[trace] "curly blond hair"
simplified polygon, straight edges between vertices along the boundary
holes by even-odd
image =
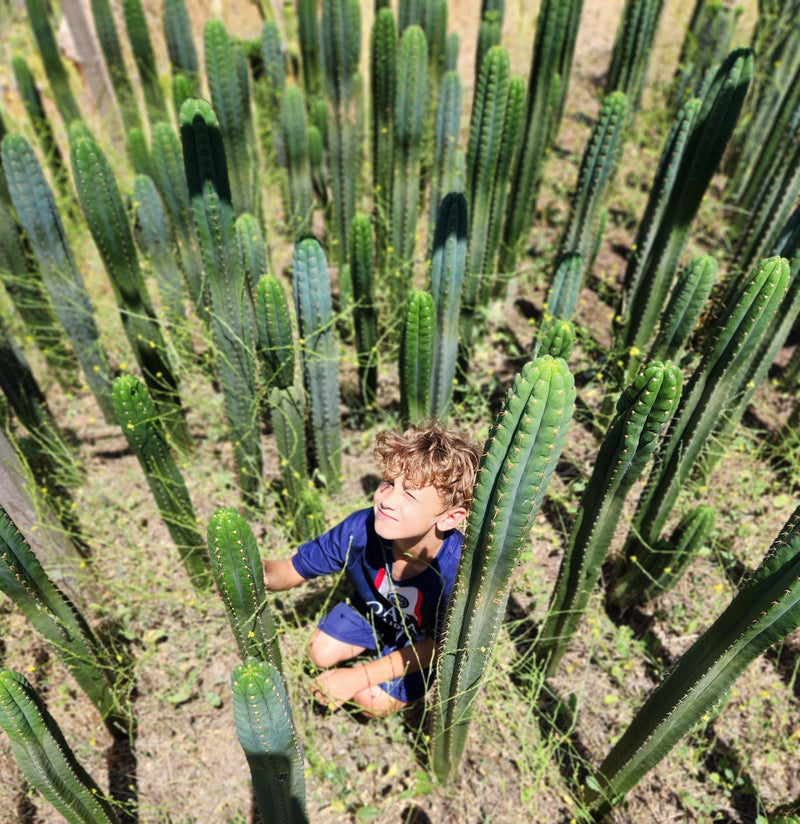
[[[403,432],[387,431],[379,433],[376,438],[375,456],[381,466],[384,476],[391,479],[401,474],[414,484],[420,486],[434,485],[446,510],[463,505],[468,509],[472,499],[475,478],[482,450],[461,435],[434,425],[423,426],[412,426]]]

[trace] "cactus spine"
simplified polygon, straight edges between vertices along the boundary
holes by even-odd
[[[399,361],[401,401],[401,419],[410,425],[428,418],[430,414],[433,347],[436,319],[436,311],[433,297],[429,292],[415,291],[407,299]]]
[[[680,394],[681,378],[679,370],[671,363],[654,362],[648,365],[618,400],[617,410],[595,460],[594,468],[583,495],[573,530],[561,565],[544,624],[534,650],[535,658],[546,663],[548,674],[554,673],[582,617],[599,576],[601,566],[617,529],[626,497],[632,486],[642,473],[676,408]]]
[[[437,699],[433,732],[433,770],[439,779],[445,782],[458,766],[465,744],[477,691],[488,664],[505,610],[511,576],[565,442],[575,402],[574,381],[564,361],[545,356],[527,364],[515,380],[490,431],[481,463],[463,552],[447,613],[445,634],[439,652],[437,670]]]
[[[78,609],[49,578],[26,541],[4,508],[0,505],[0,589],[8,596],[54,649],[98,710],[109,732],[116,737],[126,736],[131,729],[130,710],[126,699],[114,678],[118,670]]]
[[[195,512],[184,480],[164,433],[163,426],[144,385],[132,375],[122,375],[114,380],[113,397],[119,423],[127,441],[139,461],[163,519],[176,546],[182,561],[196,589],[203,590],[210,585],[209,566]]]
[[[322,245],[312,236],[295,243],[292,269],[296,313],[302,345],[301,356],[306,394],[310,405],[311,427],[317,466],[328,488],[335,491],[341,484],[341,446],[339,400],[338,361],[328,266]]]
[[[100,342],[92,306],[66,238],[66,234],[52,194],[34,152],[23,137],[8,134],[2,140],[2,163],[14,207],[31,243],[46,288],[51,298],[54,309],[74,348],[86,379],[106,420],[114,421],[113,404],[111,398],[111,375],[106,353]]]
[[[277,669],[281,669],[281,657],[277,639],[277,631],[267,604],[262,565],[255,537],[247,522],[232,508],[223,508],[217,510],[210,519],[207,531],[209,556],[217,588],[225,605],[226,613],[243,660],[250,658],[267,661]]]
[[[118,824],[117,816],[99,787],[78,762],[66,741],[61,730],[32,686],[21,674],[2,668],[0,672],[0,725],[8,735],[14,755],[23,773],[32,786],[46,798],[70,824]]]
[[[254,791],[264,820],[280,824],[308,824],[305,800],[305,782],[302,747],[295,730],[290,707],[283,680],[275,667],[264,661],[250,660],[234,669],[232,676],[234,719],[238,737],[246,756],[251,773]]]
[[[660,761],[678,740],[718,706],[731,686],[753,660],[800,625],[800,510],[795,510],[752,577],[746,582],[727,608],[681,658],[640,709],[629,726],[604,759],[597,771],[598,788],[586,790],[584,801],[601,813],[623,797],[647,771]]]
[[[166,358],[166,346],[157,316],[147,293],[126,211],[109,163],[93,139],[84,137],[74,141],[71,148],[72,168],[82,209],[114,290],[124,329],[149,389],[165,421],[166,427],[177,444],[184,447],[192,443],[180,397],[177,378]]]
[[[443,420],[447,415],[451,401],[459,348],[459,322],[462,291],[465,277],[467,254],[467,204],[465,196],[460,193],[449,193],[441,203],[434,237],[431,274],[431,291],[435,305],[436,319],[431,370],[430,415],[435,419]]]

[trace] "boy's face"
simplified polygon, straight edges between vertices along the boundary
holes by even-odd
[[[448,531],[458,525],[466,515],[466,510],[460,506],[445,510],[439,491],[432,485],[418,486],[401,474],[393,478],[383,478],[374,495],[375,528],[378,535],[387,540],[398,541],[413,548],[414,542],[421,541],[430,535],[435,535],[437,529],[442,532]]]

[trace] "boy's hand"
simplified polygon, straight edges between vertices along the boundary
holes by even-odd
[[[369,686],[363,667],[356,667],[339,668],[328,670],[320,674],[313,683],[312,687],[315,700],[333,710],[337,709],[350,700],[358,693]]]

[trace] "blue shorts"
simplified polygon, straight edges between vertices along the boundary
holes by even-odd
[[[337,640],[376,652],[375,658],[382,657],[396,650],[397,646],[384,643],[375,629],[358,611],[349,604],[341,602],[319,621],[318,626],[321,631]],[[430,669],[423,669],[380,684],[379,686],[392,697],[404,703],[410,703],[424,696],[433,680],[433,674]]]

